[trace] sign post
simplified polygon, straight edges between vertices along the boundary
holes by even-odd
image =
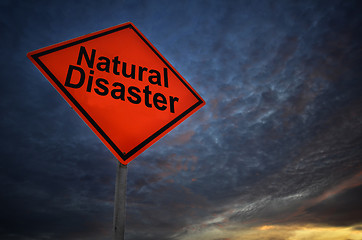
[[[114,211],[113,228],[113,240],[124,240],[125,231],[126,215],[126,202],[127,180],[127,165],[124,165],[117,161],[117,169],[115,189]]]
[[[166,59],[131,22],[119,25],[27,53],[29,58],[67,102],[108,148],[118,160],[115,200],[114,225],[114,239],[124,239],[126,192],[127,164],[183,121],[205,105],[205,102],[200,96]]]

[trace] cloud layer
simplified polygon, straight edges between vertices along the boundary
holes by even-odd
[[[362,96],[361,71],[362,58],[361,5],[358,1],[226,1],[101,1],[2,1],[0,5],[1,53],[1,119],[1,171],[0,178],[1,194],[0,239],[34,239],[106,239],[111,237],[115,173],[115,158],[111,154],[26,57],[27,52],[128,21],[133,22],[206,101],[207,105],[143,153],[128,166],[126,239],[254,239],[262,233],[275,239],[301,238],[307,234],[313,239],[329,238],[324,231],[334,228],[339,235],[353,239],[360,239],[361,209],[359,202],[361,195]],[[302,226],[309,226],[310,232],[301,232]]]

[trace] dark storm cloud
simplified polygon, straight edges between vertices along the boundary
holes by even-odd
[[[2,1],[0,23],[2,33],[0,53],[4,56],[1,61],[1,154],[1,217],[0,236],[4,239],[104,239],[109,236],[112,223],[115,165],[113,156],[26,58],[26,52],[127,21],[133,22],[207,102],[206,106],[142,154],[129,165],[127,198],[127,239],[166,239],[187,235],[191,229],[231,224],[235,226],[312,221],[332,225],[351,224],[359,221],[357,200],[361,190],[358,185],[334,194],[331,199],[314,200],[324,193],[360,172],[361,146],[361,70],[361,7],[359,1],[226,1],[10,1]],[[335,210],[338,214],[331,216],[328,210]]]
[[[345,191],[337,195],[327,199],[306,210],[307,214],[311,215],[314,220],[319,223],[334,225],[339,226],[348,226],[361,223],[362,221],[360,205],[360,200],[362,196],[362,185],[354,188],[345,190]]]
[[[325,6],[326,10],[313,4],[304,4],[300,6],[289,6],[280,4],[273,9],[282,7],[288,9],[287,15],[293,15],[300,19],[296,21],[277,12],[261,14],[251,20],[253,26],[246,29],[252,32],[250,42],[243,43],[242,28],[234,34],[234,28],[238,24],[223,25],[222,30],[215,28],[215,35],[224,37],[228,32],[235,37],[235,41],[229,42],[225,36],[225,45],[219,46],[217,42],[201,46],[201,50],[208,47],[211,56],[218,56],[199,62],[192,62],[194,69],[202,69],[202,65],[214,66],[212,74],[206,73],[207,81],[218,88],[208,89],[206,96],[211,115],[204,117],[209,119],[204,127],[205,132],[199,137],[195,136],[200,144],[193,144],[198,151],[205,154],[199,162],[206,175],[200,174],[198,180],[204,182],[202,188],[191,184],[193,191],[206,196],[214,203],[214,212],[218,211],[215,201],[219,198],[226,203],[242,192],[239,201],[258,201],[255,207],[251,208],[249,213],[243,211],[231,219],[245,219],[261,217],[268,214],[270,219],[282,210],[279,208],[287,202],[291,205],[285,208],[286,215],[301,202],[292,204],[291,199],[304,199],[318,194],[347,176],[359,170],[361,152],[359,151],[361,126],[356,117],[362,115],[358,109],[361,103],[359,95],[362,86],[358,81],[357,65],[361,60],[358,48],[362,36],[358,30],[357,9],[341,4]],[[241,46],[245,46],[246,59],[250,64],[243,64],[241,50],[237,60],[234,57]],[[222,12],[233,18],[232,9]],[[338,171],[342,168],[356,168],[349,171]],[[268,26],[264,18],[273,20]],[[345,17],[347,15],[357,17],[353,19]],[[231,71],[239,66],[240,71]],[[194,76],[204,75],[195,72]],[[236,72],[240,76],[232,76]],[[271,202],[276,208],[270,207]],[[236,12],[238,6],[233,6]],[[332,171],[333,177],[329,177]]]

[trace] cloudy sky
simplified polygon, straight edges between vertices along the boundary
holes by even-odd
[[[205,106],[144,152],[128,165],[126,240],[238,240],[275,239],[279,240],[304,239],[362,239],[362,78],[362,4],[357,1],[96,1],[0,0],[0,82],[0,127],[1,131],[0,146],[0,238],[6,240],[111,239],[116,168],[116,159],[111,153],[25,55],[31,51],[129,21],[139,29],[206,101]]]

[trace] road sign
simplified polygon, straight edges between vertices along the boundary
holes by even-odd
[[[205,102],[190,85],[132,23],[126,23],[83,36],[28,53],[28,56],[35,65],[117,158],[122,164],[126,165],[142,152],[203,106]]]

